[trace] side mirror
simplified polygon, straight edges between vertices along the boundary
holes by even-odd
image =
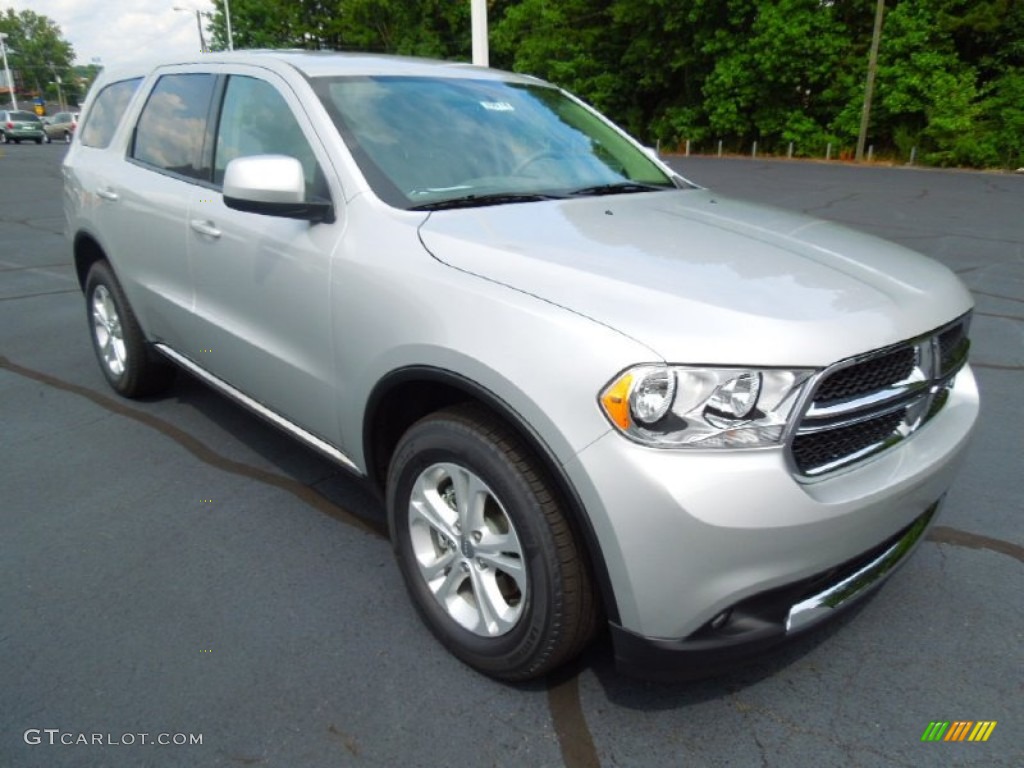
[[[235,210],[265,215],[329,223],[335,221],[333,205],[329,200],[306,200],[304,172],[302,166],[296,158],[282,155],[257,155],[234,159],[226,166],[223,184],[224,205]]]

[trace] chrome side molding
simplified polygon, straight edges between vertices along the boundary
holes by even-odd
[[[257,415],[360,476],[365,475],[351,459],[334,446],[292,422],[204,369],[188,358],[162,343],[155,343],[153,348],[206,383],[237,402]]]

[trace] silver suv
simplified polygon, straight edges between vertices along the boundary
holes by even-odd
[[[576,655],[606,622],[622,670],[661,677],[703,674],[736,663],[831,616],[879,584],[904,559],[934,519],[976,421],[979,398],[967,360],[970,295],[950,271],[905,249],[810,218],[724,199],[677,176],[630,137],[572,96],[538,79],[452,63],[329,53],[240,52],[102,73],[90,92],[79,133],[65,160],[67,231],[101,370],[113,388],[128,398],[158,392],[181,367],[371,482],[385,499],[391,540],[412,601],[431,630],[459,659],[494,677],[515,680],[539,676]]]

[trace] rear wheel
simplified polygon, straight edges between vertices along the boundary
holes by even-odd
[[[35,142],[37,145],[42,144],[43,140],[41,137],[35,139]]]
[[[429,628],[454,655],[483,673],[499,679],[522,680],[538,677],[576,656],[592,637],[597,620],[594,594],[584,552],[578,544],[539,463],[517,436],[488,412],[476,406],[456,406],[427,417],[413,425],[400,440],[389,470],[387,489],[389,524],[398,562],[413,601]]]
[[[69,144],[71,143],[72,137],[71,133],[69,132],[65,132],[64,135],[64,143]]]
[[[104,261],[97,261],[88,272],[85,289],[87,312],[93,346],[103,374],[113,389],[127,397],[138,397],[159,392],[167,387],[173,379],[175,369],[149,347],[120,285],[108,263]]]

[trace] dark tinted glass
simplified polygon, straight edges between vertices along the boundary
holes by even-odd
[[[208,74],[175,74],[162,76],[152,91],[140,116],[131,157],[161,169],[193,178],[206,179],[209,173],[203,169],[202,155],[207,126],[207,120],[216,77]]]
[[[141,82],[141,77],[113,83],[105,87],[98,95],[89,113],[88,118],[80,133],[81,143],[87,146],[98,148],[104,148],[108,146],[119,123],[124,114],[131,99]]]

